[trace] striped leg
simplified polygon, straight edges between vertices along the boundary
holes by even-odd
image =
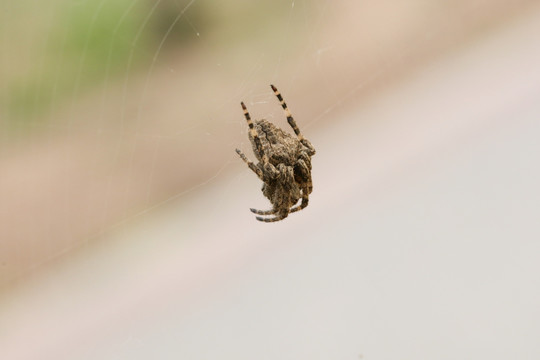
[[[250,211],[256,214],[261,215],[270,215],[275,214],[275,210],[274,209],[266,210],[259,210],[252,208],[250,208]]]
[[[262,170],[249,160],[247,158],[243,152],[241,150],[237,149],[236,150],[236,151],[241,158],[248,166],[251,170],[255,172],[260,179],[263,180],[263,174]]]
[[[271,84],[271,87],[279,101],[284,111],[287,118],[287,120],[289,124],[290,125],[300,141],[304,140],[304,138],[300,131],[289,110],[282,96],[275,86]]]
[[[274,222],[279,221],[284,219],[288,216],[288,212],[282,212],[274,217],[266,218],[260,217],[256,217],[257,220],[263,222]]]
[[[308,206],[309,200],[309,198],[308,187],[306,187],[302,189],[302,194],[301,203],[298,205],[291,208],[289,212],[292,213],[303,209]]]
[[[312,144],[308,140],[304,138],[299,129],[288,108],[283,98],[275,86],[271,84],[271,87],[279,101],[282,107],[283,108],[289,124],[293,129],[299,141],[305,146],[309,149],[309,155],[314,155],[316,152]]]
[[[242,102],[241,101],[242,110],[243,108],[244,115],[248,124],[249,129],[251,137],[254,139],[255,145],[259,156],[263,163],[264,164],[268,163],[268,157],[263,151],[262,145],[257,132],[254,126],[249,113],[244,103]]]

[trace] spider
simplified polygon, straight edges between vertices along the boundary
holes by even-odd
[[[304,209],[308,204],[310,194],[313,188],[311,176],[311,158],[316,152],[313,146],[301,133],[280,93],[274,85],[270,85],[274,93],[278,99],[285,113],[288,122],[297,136],[291,135],[264,119],[252,121],[245,104],[240,102],[249,128],[249,139],[258,162],[257,164],[250,161],[241,150],[235,149],[239,156],[248,166],[263,182],[262,191],[272,204],[272,209],[266,210],[249,209],[257,215],[273,215],[269,217],[263,217],[257,216],[256,219],[263,222],[276,222],[284,219],[291,213]],[[301,198],[301,204],[295,205]]]

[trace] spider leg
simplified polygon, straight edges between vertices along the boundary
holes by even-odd
[[[310,175],[311,165],[309,160],[305,160],[301,158],[299,159],[298,159],[295,165],[295,168],[297,172],[295,177],[300,178],[301,183],[302,182],[306,182],[310,181]]]
[[[249,128],[250,134],[254,140],[257,151],[260,158],[263,163],[264,164],[268,163],[268,156],[264,153],[262,145],[258,134],[254,126],[249,113],[244,103],[242,102],[241,101],[241,105]]]
[[[305,146],[309,149],[311,155],[315,155],[315,150],[312,144],[308,140],[304,138],[300,131],[287,106],[281,94],[274,85],[270,85],[275,94],[279,101],[285,113],[288,122],[297,136],[298,140]]]
[[[249,160],[247,158],[243,152],[241,150],[237,149],[236,150],[236,151],[241,158],[248,166],[252,171],[254,171],[261,180],[263,179],[263,174],[262,170]]]
[[[306,187],[302,189],[302,194],[301,203],[298,205],[293,207],[288,211],[291,213],[301,210],[308,206],[309,200],[309,189],[310,188]]]
[[[280,213],[274,217],[266,218],[260,217],[256,217],[257,220],[263,222],[274,222],[279,221],[284,219],[288,216],[289,212],[287,211],[285,212]]]
[[[285,113],[288,122],[297,136],[299,140],[304,140],[303,136],[300,131],[287,106],[282,96],[275,86],[271,84],[271,87],[279,101]]]
[[[274,209],[266,210],[259,210],[252,208],[250,208],[250,211],[256,214],[261,215],[270,215],[275,214],[275,210]]]

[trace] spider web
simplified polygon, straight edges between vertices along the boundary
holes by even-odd
[[[238,104],[244,100],[254,118],[267,118],[286,130],[288,126],[268,85],[272,83],[279,87],[306,137],[356,103],[370,92],[377,91],[400,76],[400,71],[415,61],[419,51],[435,47],[439,43],[451,44],[459,35],[451,19],[441,22],[442,10],[420,20],[419,9],[409,6],[388,8],[388,4],[359,4],[295,1],[251,3],[239,0],[223,7],[203,1],[143,0],[122,0],[113,5],[105,0],[70,1],[60,0],[50,2],[35,13],[36,1],[26,0],[15,5],[4,3],[3,43],[7,45],[17,31],[30,33],[16,50],[36,59],[35,66],[23,63],[33,71],[16,89],[4,81],[3,120],[3,137],[6,149],[15,134],[24,145],[28,134],[37,133],[35,149],[22,153],[32,159],[29,166],[44,164],[43,179],[19,188],[23,198],[19,207],[32,209],[15,219],[20,225],[35,216],[43,219],[27,231],[12,225],[4,238],[22,238],[15,248],[6,241],[6,252],[27,258],[24,267],[34,267],[153,212],[181,203],[180,199],[211,184],[248,177],[253,190],[245,194],[250,198],[257,196],[261,209],[269,205],[260,195],[256,179],[238,161],[233,149],[238,146],[249,153],[246,128]],[[9,51],[2,51],[4,68],[17,71]],[[208,205],[210,213],[216,214],[225,197]],[[22,107],[27,113],[19,116],[16,96],[27,101]],[[50,49],[69,55],[50,60]],[[30,246],[30,239],[42,239],[41,249]],[[23,16],[32,26],[8,21]],[[401,28],[411,24],[417,27],[399,34]],[[13,269],[8,278],[28,270]],[[6,205],[4,222],[11,222]],[[42,190],[51,195],[38,194]]]
[[[291,132],[269,85],[277,85],[304,135],[315,145],[341,116],[400,79],[414,66],[425,66],[423,54],[456,44],[462,35],[451,11],[480,12],[479,4],[463,5],[458,9],[434,9],[420,0],[412,6],[375,2],[352,3],[327,1],[232,1],[225,5],[201,0],[124,0],[112,5],[108,0],[48,1],[24,0],[14,5],[4,1],[0,29],[2,47],[9,50],[16,38],[23,39],[13,52],[1,51],[2,68],[16,75],[0,74],[19,85],[3,82],[0,110],[3,154],[7,185],[16,187],[6,192],[0,215],[4,234],[0,243],[0,284],[12,281],[55,261],[67,258],[79,248],[94,249],[94,244],[125,236],[132,239],[132,229],[166,215],[169,233],[156,234],[139,231],[140,242],[160,247],[156,237],[179,242],[197,239],[197,228],[190,223],[212,224],[220,218],[220,226],[232,232],[226,221],[240,217],[251,226],[258,226],[247,208],[266,209],[269,205],[260,192],[260,183],[233,151],[238,147],[253,159],[239,102],[244,100],[253,118],[265,118]],[[54,59],[50,49],[68,56]],[[467,19],[460,16],[461,26],[467,29]],[[32,82],[23,74],[30,67]],[[124,251],[134,244],[120,242]],[[23,19],[20,25],[8,19]]]
[[[282,126],[287,126],[268,86],[272,83],[288,85],[295,79],[287,79],[283,70],[284,59],[290,59],[293,54],[311,52],[312,44],[295,49],[304,36],[289,37],[299,29],[311,33],[329,6],[326,2],[317,3],[314,9],[307,3],[285,2],[275,5],[270,2],[258,9],[240,0],[221,16],[223,9],[195,0],[185,2],[160,0],[150,2],[138,17],[134,15],[144,5],[141,0],[122,1],[114,10],[114,18],[108,19],[109,3],[104,0],[70,2],[59,0],[48,4],[36,29],[27,29],[46,34],[29,39],[29,46],[69,53],[70,68],[65,70],[59,59],[49,74],[46,54],[39,58],[35,76],[37,85],[26,83],[21,92],[21,98],[31,98],[31,112],[21,121],[15,108],[5,118],[16,118],[15,125],[5,122],[6,132],[20,136],[24,142],[27,133],[34,132],[41,136],[41,145],[59,153],[45,158],[55,170],[48,170],[61,189],[53,189],[54,195],[42,200],[43,207],[54,206],[42,225],[43,250],[36,249],[25,267],[35,268],[90,241],[176,201],[189,194],[221,179],[239,164],[233,148],[248,145],[246,129],[238,110],[239,101],[247,101],[255,115],[279,120]],[[72,18],[85,15],[78,39],[72,39],[71,29],[55,23],[66,15]],[[6,13],[39,16],[28,11],[35,3],[28,0],[20,7],[4,5]],[[102,63],[95,64],[95,41],[104,41]],[[107,21],[112,35],[106,41],[98,37]],[[251,19],[245,26],[239,26],[230,18],[236,16]],[[205,27],[203,16],[218,17],[216,25]],[[98,65],[98,81],[93,83],[86,77]],[[138,21],[131,34],[122,34],[127,23]],[[265,26],[251,37],[245,36],[247,31],[261,26]],[[303,64],[301,59],[288,73],[297,73]],[[116,64],[119,50],[127,52],[120,64]],[[15,252],[27,253],[26,244],[20,243]],[[80,176],[94,177],[97,181],[83,181]],[[238,52],[243,52],[243,59],[237,67]],[[272,46],[264,45],[264,41],[277,41]],[[79,48],[71,54],[74,40]],[[37,235],[31,233],[20,236],[31,238]],[[18,228],[6,236],[16,236]],[[227,75],[234,66],[235,76]],[[180,36],[176,32],[179,27],[184,31]],[[13,61],[5,56],[5,63]],[[72,82],[64,79],[73,76]],[[20,31],[14,24],[13,31]]]

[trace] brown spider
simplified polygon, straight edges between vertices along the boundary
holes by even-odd
[[[241,150],[235,149],[240,157],[259,178],[263,181],[262,192],[269,199],[273,206],[271,210],[264,211],[251,208],[252,212],[259,215],[274,215],[266,218],[256,216],[257,220],[265,222],[273,222],[281,220],[287,217],[289,213],[295,212],[308,206],[309,196],[313,188],[311,176],[311,158],[316,152],[312,144],[302,135],[281,95],[274,85],[270,85],[283,108],[289,124],[295,132],[296,138],[264,119],[252,121],[245,105],[241,103],[249,129],[249,137],[255,156],[259,162],[256,164],[250,161]],[[301,199],[301,204],[294,206],[294,205]]]

